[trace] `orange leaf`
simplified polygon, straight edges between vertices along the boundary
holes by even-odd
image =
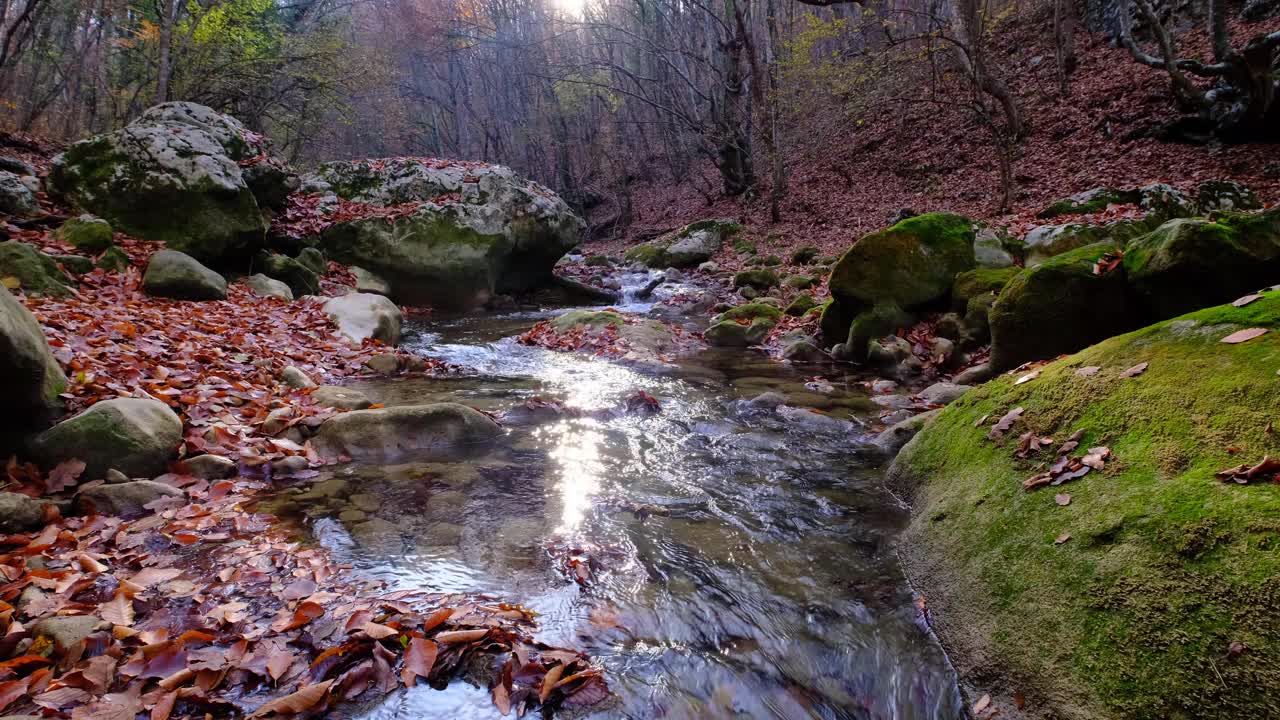
[[[304,687],[294,693],[277,699],[265,704],[248,717],[255,718],[273,714],[295,714],[307,712],[326,699],[333,680],[328,680]]]

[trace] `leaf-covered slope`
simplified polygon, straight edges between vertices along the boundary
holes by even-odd
[[[953,403],[903,451],[890,472],[890,481],[914,503],[915,514],[902,546],[908,571],[926,598],[932,619],[966,679],[1007,699],[1019,692],[1031,717],[1094,718],[1235,718],[1280,716],[1280,558],[1280,485],[1269,482],[1239,485],[1217,481],[1216,471],[1280,453],[1280,434],[1272,424],[1280,414],[1280,291],[1247,305],[1210,308],[1111,339],[1041,368],[1037,378],[1017,384],[1020,373],[1002,376]],[[1085,431],[1079,447],[1109,446],[1114,454],[1105,469],[1059,487],[1025,492],[1022,483],[1054,460],[1051,450],[1025,461],[1014,457],[1019,433],[1030,431],[1062,441],[1077,430]],[[1025,412],[1002,443],[987,439],[988,427],[1017,406]],[[1220,339],[1250,326],[1269,332],[1241,344],[1223,344]],[[1126,378],[1124,372],[1145,361],[1146,371]],[[1056,493],[1070,493],[1070,505],[1056,504]],[[1076,373],[1088,365],[1101,367],[1094,375]]]

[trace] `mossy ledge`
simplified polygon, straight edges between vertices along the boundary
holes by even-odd
[[[1043,367],[1037,378],[1017,386],[1017,373],[999,377],[950,405],[903,450],[888,474],[891,488],[913,501],[913,519],[900,544],[904,565],[928,606],[932,620],[965,681],[998,697],[1025,696],[1025,716],[1039,718],[1177,718],[1218,719],[1280,716],[1280,529],[1280,485],[1265,483],[1242,486],[1217,482],[1215,471],[1280,453],[1280,404],[1280,291],[1244,306],[1209,308],[1110,339]],[[1106,469],[1056,488],[1024,493],[1021,481],[1037,472],[1034,462],[1015,459],[1016,435],[1026,429],[1061,440],[1083,429],[1082,448],[1107,445],[1116,455]],[[986,439],[987,428],[1002,414],[1020,405],[1025,419],[1002,444]],[[1221,338],[1244,327],[1268,327],[1267,334],[1242,344],[1222,344]],[[1124,379],[1124,369],[1149,362],[1145,373]],[[1073,496],[1066,507],[1054,503],[1057,491]],[[1093,376],[1075,374],[1084,366],[1101,366]]]

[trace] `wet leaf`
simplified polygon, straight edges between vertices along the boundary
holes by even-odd
[[[1248,328],[1233,333],[1221,339],[1220,343],[1235,344],[1243,343],[1259,337],[1267,333],[1267,328]]]
[[[132,626],[135,617],[132,599],[127,596],[125,590],[122,588],[117,590],[114,597],[111,601],[100,606],[100,615],[102,619],[115,625]]]
[[[561,677],[565,668],[562,663],[558,663],[547,671],[543,679],[539,693],[539,702],[545,703]]]
[[[303,626],[324,615],[324,607],[313,601],[303,601],[297,608],[292,615],[276,621],[271,627],[278,632],[282,632],[295,629]]]
[[[434,640],[439,643],[448,644],[472,642],[484,638],[489,632],[488,628],[480,629],[452,631],[441,632],[434,636]]]
[[[1066,506],[1070,504],[1072,499],[1072,495],[1065,493],[1060,493],[1055,495],[1055,503],[1060,506]]]
[[[329,688],[332,684],[333,680],[328,680],[304,687],[293,693],[266,703],[248,717],[253,718],[263,717],[274,714],[296,714],[308,712],[327,699]]]
[[[401,675],[402,680],[406,687],[412,687],[418,677],[429,678],[438,654],[438,648],[435,642],[424,638],[412,638],[409,643],[404,656],[404,665]]]
[[[1101,370],[1101,366],[1087,366],[1079,368],[1075,371],[1075,375],[1081,377],[1089,377],[1097,374]]]
[[[1260,294],[1251,294],[1240,297],[1231,303],[1234,307],[1243,307],[1255,301],[1263,298],[1264,296]]]
[[[363,632],[373,639],[380,640],[397,635],[400,632],[394,628],[374,622],[366,622],[361,628]]]

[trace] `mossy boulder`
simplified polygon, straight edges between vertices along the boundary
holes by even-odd
[[[131,265],[131,261],[129,257],[122,249],[117,246],[113,246],[105,251],[98,259],[96,265],[99,268],[111,272],[122,272]]]
[[[793,250],[790,256],[790,262],[794,265],[807,265],[812,263],[817,259],[820,254],[820,250],[816,246],[810,245],[804,245]]]
[[[807,275],[796,274],[786,277],[783,282],[784,286],[799,290],[804,290],[812,288],[820,284],[820,279]]]
[[[739,288],[750,287],[758,291],[767,290],[778,285],[779,280],[776,273],[771,269],[757,269],[740,271],[733,276],[733,288]]]
[[[1051,258],[1074,249],[1104,241],[1111,241],[1122,246],[1129,240],[1149,231],[1150,227],[1143,221],[1125,220],[1103,225],[1074,224],[1041,226],[1031,230],[1025,238],[1025,263],[1028,267],[1040,264]]]
[[[342,457],[378,462],[393,461],[411,457],[416,459],[457,456],[489,441],[502,433],[501,427],[486,415],[472,408],[452,403],[437,403],[425,405],[356,410],[334,416],[321,425],[311,442],[321,457],[337,459]]]
[[[1015,263],[1015,257],[1011,249],[1017,250],[1020,257],[1023,250],[1021,243],[1008,236],[1004,231],[985,227],[978,229],[975,233],[974,245],[975,261],[978,266],[984,268],[1000,269],[1012,267]]]
[[[299,258],[294,258],[278,253],[268,253],[264,252],[258,256],[256,265],[260,272],[268,277],[284,283],[289,287],[294,297],[301,297],[305,295],[315,295],[319,293],[319,279],[317,273],[306,263]]]
[[[963,216],[947,213],[928,213],[904,220],[891,227],[862,237],[840,258],[830,274],[829,285],[834,299],[856,311],[883,301],[890,301],[909,311],[947,298],[956,274],[975,267],[973,222]]]
[[[1020,272],[1019,268],[1010,267],[1001,269],[977,268],[957,275],[953,286],[952,295],[953,305],[958,312],[966,309],[970,300],[975,297],[991,293],[998,295],[1008,282]]]
[[[846,342],[846,348],[852,358],[861,359],[865,354],[868,341],[877,338],[893,334],[899,329],[911,326],[915,321],[915,317],[893,302],[886,300],[856,315],[849,326]]]
[[[62,413],[62,403],[59,395],[65,390],[67,379],[53,355],[37,320],[8,290],[0,285],[0,393],[5,399],[8,411],[0,415],[0,454],[8,456],[18,436],[43,429]]]
[[[818,307],[816,300],[809,294],[800,294],[785,308],[784,313],[787,315],[799,317],[804,315],[814,308]]]
[[[557,332],[566,332],[579,328],[583,328],[591,330],[602,330],[609,327],[621,328],[626,324],[624,316],[620,313],[609,311],[573,310],[556,317],[550,322]]]
[[[856,314],[850,311],[850,309],[832,300],[828,300],[821,307],[819,326],[823,340],[826,344],[845,343],[850,326]]]
[[[56,238],[69,243],[78,250],[93,254],[98,254],[113,246],[113,233],[110,223],[87,213],[69,219],[54,232]]]
[[[717,347],[743,348],[763,343],[777,323],[769,318],[761,316],[750,320],[723,320],[715,323],[704,332],[704,338],[708,344]]]
[[[46,470],[66,460],[79,459],[87,464],[82,477],[86,480],[102,478],[108,469],[116,469],[131,477],[153,477],[163,472],[169,460],[173,458],[182,439],[182,423],[175,413],[160,401],[135,398],[116,398],[98,402],[86,410],[49,428],[35,437],[30,444],[31,453]]]
[[[295,259],[318,277],[323,276],[328,272],[328,265],[327,260],[323,252],[317,248],[311,247],[305,247],[299,253]]]
[[[12,289],[20,289],[25,293],[61,296],[69,294],[68,286],[71,282],[58,266],[54,259],[41,253],[31,246],[14,240],[0,242],[0,283]]]
[[[930,618],[962,677],[1003,704],[1014,690],[1023,694],[1028,718],[1189,718],[1216,720],[1274,716],[1280,691],[1280,615],[1266,611],[1280,595],[1280,554],[1277,550],[1280,487],[1267,481],[1243,486],[1216,480],[1216,471],[1280,454],[1280,439],[1272,430],[1280,381],[1280,292],[1248,305],[1209,308],[1114,338],[1042,367],[1038,378],[1018,385],[1014,374],[996,378],[949,405],[899,454],[888,475],[892,488],[912,502],[912,521],[897,546],[913,586],[928,599]],[[1114,456],[1103,469],[1056,488],[1024,491],[1022,482],[1038,472],[1046,457],[1015,458],[1017,435],[1025,431],[1061,440],[1080,431],[1080,449],[1107,445]],[[1023,418],[1002,443],[986,439],[990,424],[1018,406]],[[1267,334],[1242,344],[1223,344],[1220,339],[1238,329],[1267,327]],[[1145,373],[1125,378],[1124,370],[1147,362]],[[1070,493],[1069,505],[1056,504],[1055,493]],[[1092,374],[1077,374],[1084,366],[1101,368]]]
[[[77,142],[55,158],[49,177],[50,192],[76,207],[108,220],[115,227],[140,238],[165,241],[168,247],[209,263],[224,262],[257,249],[265,238],[267,224],[255,195],[245,180],[240,163],[264,151],[258,139],[233,118],[192,103],[167,103],[153,107],[123,129]]]
[[[656,269],[660,269],[666,266],[665,248],[651,242],[642,243],[627,249],[622,256],[625,261]]]
[[[1280,208],[1257,214],[1227,214],[1214,221],[1203,219],[1180,219],[1166,222],[1154,231],[1130,242],[1125,249],[1124,268],[1131,285],[1150,317],[1160,319],[1228,301],[1280,280]]]
[[[784,313],[775,304],[762,302],[753,302],[734,307],[718,315],[712,320],[713,324],[725,321],[734,321],[742,319],[751,320],[758,318],[764,318],[775,322],[781,318]]]
[[[1062,215],[1091,213],[1100,211],[1113,204],[1136,204],[1139,200],[1139,192],[1108,187],[1099,187],[1070,196],[1052,203],[1037,214],[1037,218],[1048,219]]]
[[[1119,253],[1119,247],[1108,241],[1077,249],[1053,258],[1040,265],[1024,269],[1008,282],[992,307],[989,316],[992,339],[991,365],[999,372],[1031,360],[1044,359],[1075,351],[1106,338],[1132,329],[1137,323],[1137,312],[1130,298],[1122,269],[1099,275],[1094,272],[1097,260],[1107,253]]]
[[[181,252],[166,249],[154,253],[150,258],[141,284],[146,293],[153,296],[184,300],[222,300],[226,298],[227,286],[225,278],[200,263],[194,258]]]
[[[96,267],[93,258],[88,256],[68,254],[51,254],[47,256],[63,269],[61,270],[74,275],[80,275],[91,272]]]
[[[724,240],[740,230],[740,226],[733,221],[713,219],[691,224],[681,229],[670,239],[664,250],[665,262],[668,267],[685,268],[694,267],[710,259],[723,245]]]
[[[375,216],[338,223],[325,230],[319,243],[329,259],[362,267],[384,279],[391,286],[391,297],[399,304],[467,309],[483,305],[496,295],[524,292],[553,284],[552,267],[577,244],[586,225],[560,197],[541,185],[521,177],[506,167],[403,158],[323,164],[311,184],[329,187],[343,198],[374,204],[420,203],[412,213],[390,219]]]

